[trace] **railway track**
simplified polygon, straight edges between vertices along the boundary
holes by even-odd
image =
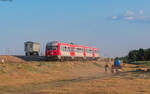
[[[14,56],[21,59],[25,61],[45,61],[46,60],[44,56]]]

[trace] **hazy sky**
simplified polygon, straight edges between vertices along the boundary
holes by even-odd
[[[74,42],[80,44],[94,46],[98,47],[102,56],[112,57],[113,56],[123,56],[127,54],[129,50],[141,48],[149,48],[150,46],[150,0],[12,0],[11,2],[6,0],[7,1],[0,1],[0,53],[2,54],[6,53],[8,49],[13,53],[19,54],[23,53],[24,47],[24,42],[29,40],[33,41],[40,42],[42,47],[43,52],[43,46],[48,42],[53,40],[69,42]]]

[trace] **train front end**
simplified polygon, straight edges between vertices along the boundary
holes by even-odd
[[[49,60],[58,60],[60,55],[60,51],[59,48],[60,50],[59,43],[54,41],[54,42],[47,43],[46,48],[45,55],[48,61]]]

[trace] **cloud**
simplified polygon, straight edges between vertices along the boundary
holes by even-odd
[[[145,15],[143,10],[139,10],[138,13],[136,13],[130,10],[127,10],[129,11],[125,11],[127,12],[122,15],[118,16],[112,16],[111,19],[115,21],[119,20],[123,21],[127,21],[131,23],[149,23],[150,25],[150,16],[147,16]]]
[[[115,20],[119,17],[116,16],[112,16],[112,19]]]
[[[144,11],[143,10],[139,10],[139,14],[142,15],[144,14]]]
[[[125,15],[126,16],[130,16],[134,15],[134,12],[129,10],[128,10]]]

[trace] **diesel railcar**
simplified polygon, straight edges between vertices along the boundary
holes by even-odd
[[[46,55],[47,60],[97,60],[99,57],[99,49],[97,48],[84,46],[82,45],[77,45],[72,43],[68,44],[70,43],[65,43],[54,41],[53,42],[47,43],[45,53],[45,57]]]

